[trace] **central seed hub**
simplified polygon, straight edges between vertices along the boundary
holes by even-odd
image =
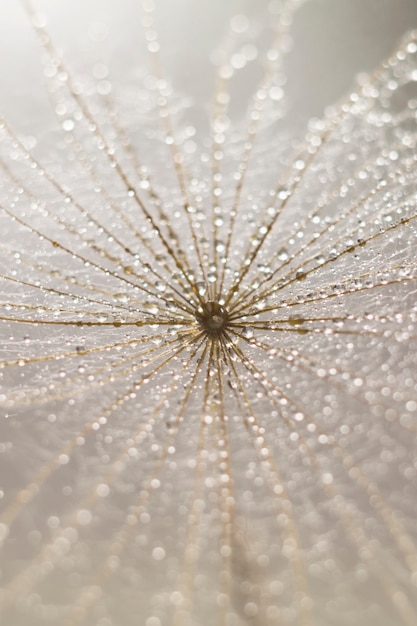
[[[207,301],[200,306],[196,314],[196,318],[201,327],[209,334],[213,336],[220,336],[228,324],[229,319],[229,315],[226,309],[222,305],[215,301]]]

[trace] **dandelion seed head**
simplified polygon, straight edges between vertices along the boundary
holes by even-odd
[[[224,308],[218,301],[207,301],[198,307],[196,315],[197,322],[209,337],[220,337],[228,327],[229,319],[229,314],[226,308]]]
[[[144,31],[119,64],[111,46],[124,3],[114,24],[87,28],[95,44],[91,72],[77,71],[78,49],[59,56],[60,34],[53,1],[47,35],[44,21],[35,22],[46,59],[46,78],[60,134],[25,133],[0,121],[1,332],[0,395],[1,422],[0,467],[0,615],[18,626],[107,624],[161,626],[240,624],[327,626],[372,623],[415,626],[417,610],[413,596],[417,568],[414,441],[416,408],[415,225],[415,35],[403,43],[377,71],[345,86],[351,94],[305,127],[295,99],[309,106],[319,71],[332,86],[339,77],[315,59],[314,1],[280,0],[255,8],[238,0],[209,8],[219,17],[210,22],[204,3],[174,15],[179,3],[145,2]],[[305,19],[308,63],[296,69],[301,20]],[[209,40],[207,60],[199,54],[196,33]],[[119,45],[123,48],[138,2],[133,8]],[[177,53],[170,67],[168,39]],[[77,16],[77,28],[94,3]],[[188,23],[183,40],[175,27]],[[295,56],[290,52],[293,23]]]

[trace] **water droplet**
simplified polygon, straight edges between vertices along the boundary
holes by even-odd
[[[254,332],[252,328],[248,327],[244,327],[241,331],[242,336],[246,338],[247,339],[252,339],[254,335]]]
[[[73,119],[67,119],[62,122],[62,126],[63,130],[67,132],[71,132],[75,128],[75,124]]]

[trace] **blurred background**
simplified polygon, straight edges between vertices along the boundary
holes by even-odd
[[[289,57],[288,90],[292,103],[303,116],[320,115],[324,107],[338,98],[352,85],[354,76],[359,72],[372,70],[393,48],[406,31],[417,27],[417,3],[413,0],[306,0],[296,17],[293,29],[293,51]],[[133,66],[142,64],[144,55],[140,3],[135,0],[38,0],[33,4],[47,19],[54,41],[65,54],[66,60],[76,68],[91,66],[102,54],[110,58],[118,79],[124,79]],[[213,2],[209,0],[157,0],[158,26],[165,70],[179,90],[192,93],[193,98],[208,99],[212,90],[212,71],[210,67],[210,54],[225,34],[229,20],[235,14],[243,13],[251,16],[250,27],[256,30],[258,18],[270,3],[265,0],[231,0],[227,2]],[[8,119],[14,118],[27,133],[36,123],[42,124],[48,105],[43,86],[41,56],[36,38],[20,3],[1,0],[0,8],[0,109]]]

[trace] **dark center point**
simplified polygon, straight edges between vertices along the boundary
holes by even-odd
[[[208,301],[200,306],[196,314],[197,321],[200,325],[209,335],[216,336],[220,336],[228,324],[229,315],[226,309],[220,304],[214,301]]]

